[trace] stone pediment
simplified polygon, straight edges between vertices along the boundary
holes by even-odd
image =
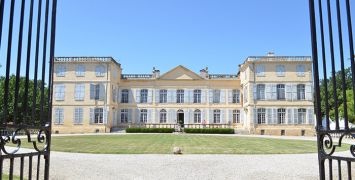
[[[199,75],[192,71],[181,65],[180,65],[176,67],[162,75],[161,75],[159,79],[164,80],[199,80],[203,79],[203,78],[199,76]]]

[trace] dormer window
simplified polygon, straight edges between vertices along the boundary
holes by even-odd
[[[276,68],[276,72],[277,76],[285,76],[285,66],[283,65],[277,65]]]
[[[265,66],[263,65],[257,65],[256,68],[256,75],[259,76],[264,76],[265,74]]]

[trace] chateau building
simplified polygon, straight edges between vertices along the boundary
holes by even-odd
[[[152,74],[122,74],[121,64],[110,57],[55,57],[54,71],[53,114],[53,132],[60,133],[109,132],[121,128],[140,126],[149,127],[174,127],[205,128],[230,127],[241,133],[279,135],[314,135],[314,125],[312,85],[312,62],[310,57],[298,56],[277,56],[270,53],[266,56],[258,56],[248,57],[239,67],[239,72],[235,74],[210,74],[207,68],[201,70],[198,74],[180,65],[163,74],[158,70],[154,68]]]

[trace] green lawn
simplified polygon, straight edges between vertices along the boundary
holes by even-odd
[[[103,154],[171,154],[174,146],[183,147],[183,153],[186,154],[284,154],[307,153],[316,153],[316,142],[311,141],[291,140],[274,139],[250,137],[215,136],[201,135],[185,135],[163,134],[129,134],[125,135],[104,135],[76,136],[52,137],[52,150],[56,151]],[[23,142],[23,147],[30,147],[28,143]]]
[[[2,179],[7,180],[5,179],[9,179],[9,175],[5,174],[2,174]],[[20,177],[18,176],[13,175],[13,180],[20,180]]]

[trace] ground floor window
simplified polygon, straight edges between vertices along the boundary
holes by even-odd
[[[240,123],[240,110],[233,110],[233,123]]]
[[[142,109],[140,112],[140,122],[145,123],[147,123],[147,109]]]
[[[306,109],[302,108],[298,109],[298,118],[297,116],[298,120],[298,124],[304,124],[306,121]]]
[[[83,108],[75,108],[74,111],[74,124],[82,124],[83,118]]]
[[[55,108],[55,122],[53,123],[58,124],[63,124],[64,122],[64,109],[62,108]]]
[[[220,110],[216,109],[215,111],[214,109],[213,116],[213,122],[216,123],[220,123],[221,118],[221,114]]]
[[[285,124],[285,118],[286,110],[283,108],[279,108],[278,110],[277,108],[277,113],[278,123],[281,124]]]
[[[257,109],[257,120],[258,124],[265,124],[266,120],[265,119],[266,115],[265,117],[265,108],[261,108]]]
[[[94,111],[94,123],[98,123],[99,124],[103,123],[103,108],[95,108]]]
[[[121,116],[120,117],[121,123],[128,123],[128,110],[126,109],[121,109]]]
[[[198,109],[197,108],[194,112],[194,123],[201,123],[201,111]]]
[[[165,109],[162,109],[160,112],[160,123],[166,123],[167,121],[167,113]]]

